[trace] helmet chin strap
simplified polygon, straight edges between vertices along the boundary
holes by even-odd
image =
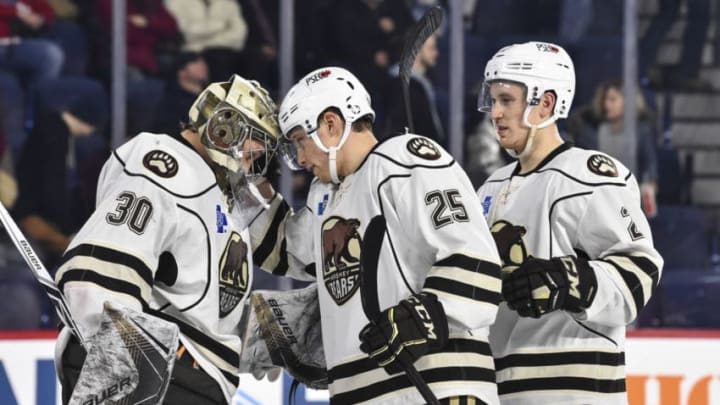
[[[531,125],[528,119],[530,111],[535,106],[527,106],[523,115],[523,123],[530,128],[530,133],[523,149],[519,153],[512,149],[504,148],[510,156],[516,159],[526,158],[532,150],[533,143],[538,129],[546,128],[555,122],[557,118],[555,114],[546,120],[536,125]]]
[[[341,139],[337,146],[327,148],[318,137],[318,133],[316,130],[311,136],[311,137],[317,146],[324,152],[328,153],[329,161],[329,170],[332,182],[335,184],[339,184],[341,180],[338,175],[337,170],[337,163],[336,156],[337,152],[345,143],[349,135],[352,124],[346,122]]]

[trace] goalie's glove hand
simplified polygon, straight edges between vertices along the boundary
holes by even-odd
[[[510,273],[505,275],[502,281],[502,294],[509,307],[518,312],[520,316],[538,318],[546,313],[560,309],[577,313],[581,312],[591,305],[597,291],[597,280],[594,272],[587,260],[571,256],[565,256],[548,260],[530,257],[519,267]]]
[[[359,337],[362,343],[359,348],[366,353],[390,374],[398,373],[404,370],[406,366],[412,364],[431,349],[438,349],[444,347],[448,340],[448,322],[443,307],[434,294],[428,293],[419,293],[401,301],[398,305],[389,308],[382,312],[376,322],[366,325],[361,331]]]

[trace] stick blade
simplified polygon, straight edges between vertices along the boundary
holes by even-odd
[[[409,84],[409,80],[413,65],[418,52],[427,39],[436,31],[442,22],[444,14],[442,8],[438,6],[434,6],[426,12],[410,30],[407,34],[404,42],[399,67],[399,74],[405,85]]]

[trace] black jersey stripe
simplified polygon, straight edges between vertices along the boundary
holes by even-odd
[[[453,159],[449,162],[445,164],[439,165],[430,165],[416,164],[410,165],[404,164],[382,153],[376,151],[372,151],[371,154],[379,156],[389,161],[398,166],[408,169],[422,168],[425,169],[444,169],[452,166],[457,162]]]
[[[283,200],[276,210],[270,224],[267,228],[267,231],[260,243],[253,253],[253,261],[258,265],[264,264],[275,248],[278,242],[278,232],[280,228],[280,225],[290,210],[290,208],[286,201]],[[273,274],[277,274],[275,269],[271,269]]]
[[[465,339],[451,338],[448,343],[444,348],[431,350],[428,354],[445,353],[471,353],[492,356],[489,343],[481,341]],[[328,370],[329,382],[331,383],[336,380],[350,377],[379,368],[378,364],[373,360],[366,358],[342,364]]]
[[[630,259],[636,267],[646,274],[652,279],[653,283],[650,287],[652,292],[657,284],[659,275],[657,267],[654,266],[650,260],[633,260],[633,256],[617,255],[607,256],[602,261],[610,264],[618,271],[628,289],[632,295],[638,314],[650,297],[645,297],[645,292],[642,287],[642,280],[633,272],[624,268],[619,264],[610,259],[614,257],[622,257]],[[650,270],[647,266],[651,266],[655,271]],[[635,259],[645,259],[643,258],[635,257]]]
[[[423,288],[426,289],[435,289],[450,294],[460,296],[474,300],[485,302],[497,305],[501,302],[501,295],[499,291],[493,291],[450,279],[429,275],[426,279]]]
[[[501,268],[499,264],[489,262],[460,254],[454,254],[446,258],[436,262],[434,266],[443,267],[457,267],[469,271],[483,274],[500,279],[501,273]]]
[[[109,290],[126,294],[135,298],[142,304],[143,308],[148,308],[147,302],[142,298],[141,287],[129,282],[122,280],[106,276],[98,273],[93,270],[86,269],[75,268],[65,271],[62,275],[58,283],[58,288],[64,292],[64,287],[68,282],[79,281],[92,283]]]
[[[233,386],[238,386],[239,384],[239,377],[224,370],[220,369],[219,369],[224,378],[229,381]]]
[[[495,358],[495,366],[497,371],[515,367],[536,367],[560,365],[583,364],[606,366],[623,366],[625,362],[624,352],[575,351],[565,351],[567,352],[543,353],[535,353],[513,354],[503,357]]]
[[[639,268],[652,279],[652,290],[654,291],[655,287],[657,287],[659,283],[660,273],[659,269],[651,260],[646,257],[639,256],[627,255],[626,257],[630,260]]]
[[[333,395],[330,400],[333,405],[338,404],[353,404],[371,400],[385,394],[408,388],[413,387],[410,381],[405,374],[400,374],[391,376],[387,379],[361,388],[340,393]],[[423,379],[426,383],[443,382],[447,382],[472,384],[474,382],[484,382],[495,383],[495,372],[490,369],[479,367],[444,367],[425,370],[419,372]]]
[[[240,358],[239,354],[230,348],[213,339],[200,330],[189,324],[166,313],[155,310],[149,309],[146,312],[165,320],[177,324],[181,332],[200,345],[235,367],[239,367],[240,362]]]
[[[280,246],[279,259],[278,264],[272,272],[273,274],[281,276],[285,276],[289,268],[287,254],[287,242],[284,238]]]
[[[622,393],[626,391],[625,379],[608,380],[577,377],[553,377],[548,378],[522,379],[502,382],[498,383],[498,394],[503,395],[521,392],[536,391],[541,391],[545,392],[555,390],[575,390],[592,392],[597,393]]]
[[[315,263],[311,263],[311,264],[306,265],[304,269],[305,272],[315,278],[317,278],[316,271],[316,267]]]
[[[77,256],[82,256],[94,258],[99,260],[124,266],[134,269],[137,273],[149,286],[153,286],[153,274],[150,268],[139,258],[130,254],[106,247],[92,244],[80,244],[65,253],[61,266]]]

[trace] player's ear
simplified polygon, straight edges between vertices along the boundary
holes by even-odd
[[[546,91],[543,95],[540,101],[540,118],[545,119],[551,117],[557,101],[557,97],[555,93],[551,91]]]
[[[324,124],[328,126],[328,131],[332,136],[336,136],[341,137],[343,129],[343,123],[341,118],[339,114],[332,110],[328,110],[323,113],[321,118]]]

